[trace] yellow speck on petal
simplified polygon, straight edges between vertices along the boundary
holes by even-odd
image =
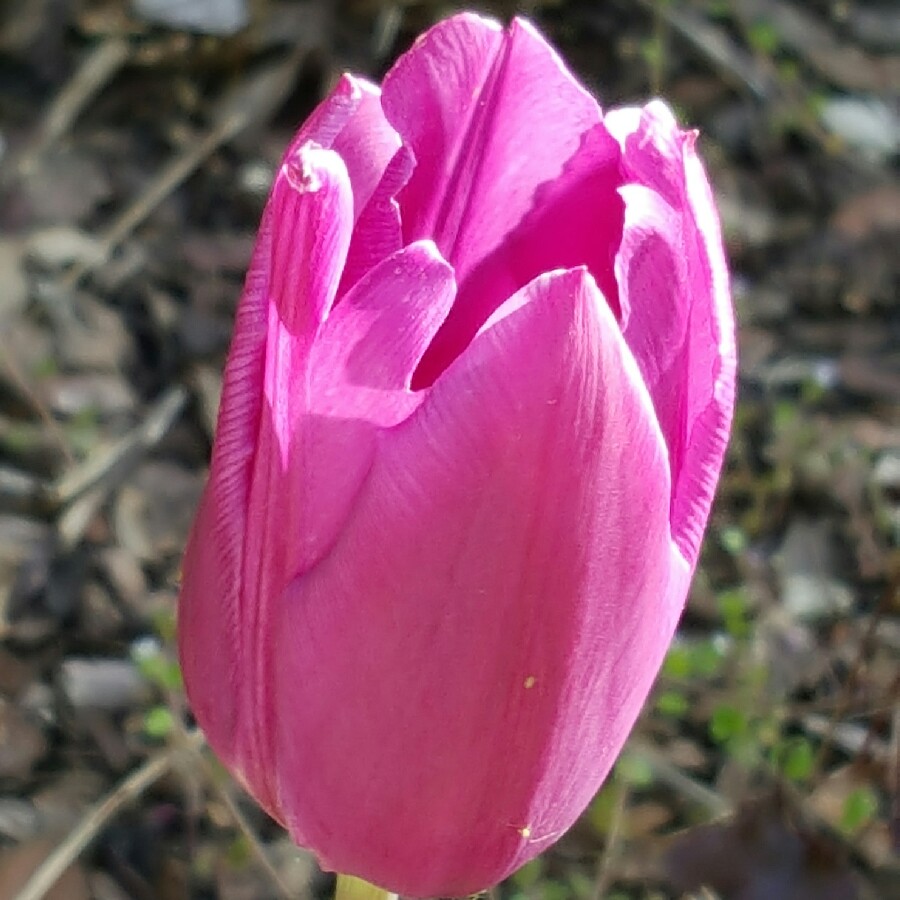
[[[530,839],[532,831],[530,826],[525,826],[519,829],[518,828],[518,833],[526,840]]]
[[[528,675],[524,681],[524,685],[525,689],[530,689],[536,684],[536,678],[532,675]]]

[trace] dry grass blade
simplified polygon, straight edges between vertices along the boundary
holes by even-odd
[[[814,69],[822,76],[845,90],[875,92],[896,89],[900,72],[900,56],[893,54],[876,56],[840,37],[817,16],[805,8],[806,4],[795,4],[781,0],[737,0],[734,5],[737,12],[749,22],[767,22],[775,31],[781,41],[790,46]]]
[[[732,813],[733,808],[730,802],[717,792],[692,778],[675,765],[661,752],[643,740],[633,739],[629,746],[632,753],[650,766],[656,779],[681,795],[689,801],[706,809],[712,819]]]
[[[81,263],[72,269],[62,281],[63,290],[72,290],[119,246],[156,208],[168,195],[182,184],[200,165],[204,160],[254,122],[258,121],[284,98],[293,83],[296,72],[308,52],[306,48],[301,48],[283,59],[267,67],[254,77],[243,83],[219,105],[215,124],[206,134],[169,162],[150,182],[140,195],[110,224],[101,237],[101,252],[96,260]]]
[[[184,407],[188,394],[184,387],[177,385],[170,388],[153,406],[143,422],[106,450],[89,458],[81,465],[67,472],[51,489],[51,498],[55,506],[62,507],[72,502],[98,484],[105,481],[114,482],[141,456],[156,445],[167,433]]]
[[[26,177],[38,168],[41,158],[54,143],[65,134],[82,111],[92,99],[110,80],[128,58],[129,48],[127,41],[117,38],[111,38],[98,45],[64,87],[46,113],[35,141],[20,157],[17,165],[8,170],[7,177]]]
[[[284,883],[280,875],[272,863],[257,835],[239,808],[229,787],[221,783],[209,761],[202,753],[202,746],[196,746],[194,750],[194,755],[201,766],[207,779],[228,810],[241,834],[247,842],[262,871],[266,874],[277,897],[281,900],[294,900],[293,894]],[[189,739],[189,735],[185,733],[185,740]]]
[[[872,646],[878,625],[882,618],[892,610],[900,608],[900,573],[893,578],[884,591],[863,635],[853,664],[844,682],[841,694],[827,729],[823,735],[821,744],[814,763],[813,780],[818,780],[826,768],[835,740],[835,732],[840,722],[852,704],[853,696]]]
[[[616,799],[604,848],[598,859],[593,887],[591,896],[593,900],[602,900],[606,896],[614,877],[613,870],[613,865],[622,835],[622,827],[630,792],[629,787],[625,784],[621,784],[618,788]]]
[[[41,900],[71,864],[96,837],[105,825],[126,805],[139,797],[158,780],[171,770],[185,749],[197,749],[202,746],[204,739],[201,733],[194,731],[189,736],[186,748],[173,747],[151,758],[142,766],[123,780],[109,795],[89,810],[79,823],[45,860],[19,892],[12,900]]]
[[[75,460],[64,433],[45,404],[38,396],[22,373],[18,364],[14,358],[14,348],[4,346],[4,352],[0,359],[0,365],[6,378],[17,390],[46,428],[47,433],[58,447],[63,457],[69,462],[74,464]]]
[[[751,57],[737,46],[723,30],[689,10],[653,0],[638,0],[639,4],[666,22],[679,36],[690,44],[720,72],[725,80],[748,92],[757,100],[764,101],[772,99],[776,87],[764,75]]]

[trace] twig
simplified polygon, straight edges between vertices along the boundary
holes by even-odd
[[[55,506],[64,507],[103,481],[116,480],[110,476],[120,473],[149,450],[156,446],[172,426],[186,403],[187,391],[182,385],[175,385],[170,388],[155,402],[142,422],[102,452],[90,458],[76,468],[69,470],[50,488],[50,499]]]
[[[892,838],[893,849],[895,854],[900,853],[900,701],[895,706],[892,718],[891,753],[888,768],[887,782],[890,800],[889,817],[889,827]]]
[[[853,696],[878,626],[882,619],[894,605],[900,605],[900,573],[890,580],[869,620],[866,630],[861,639],[856,657],[844,683],[841,695],[836,705],[827,730],[822,737],[822,741],[815,759],[810,779],[813,784],[818,781],[828,761],[834,743],[835,729],[852,704]]]
[[[596,869],[592,895],[592,900],[601,900],[605,897],[612,878],[612,866],[615,854],[619,845],[627,802],[631,791],[626,783],[619,786],[603,851],[598,860]]]
[[[643,760],[650,766],[656,778],[676,791],[690,801],[704,807],[713,818],[730,814],[733,810],[731,803],[715,791],[693,779],[672,763],[659,751],[643,741],[632,741],[629,746],[630,751]]]
[[[57,847],[50,853],[12,900],[41,900],[68,868],[97,836],[102,829],[125,805],[141,796],[146,790],[173,768],[185,748],[173,746],[149,759],[145,764],[125,778],[107,797],[91,808],[79,823]],[[188,746],[195,749],[203,745],[204,739],[199,730],[188,734]]]
[[[725,31],[680,5],[662,3],[657,0],[638,0],[639,5],[657,16],[657,21],[664,20],[677,33],[713,64],[726,81],[746,91],[759,101],[769,100],[774,92],[773,85],[760,70],[755,61],[731,40]]]
[[[41,158],[58,139],[63,136],[90,101],[109,81],[127,60],[129,49],[127,42],[118,38],[110,38],[98,45],[87,57],[74,75],[56,97],[44,116],[41,128],[35,141],[19,158],[17,164],[11,167],[0,182],[29,175],[38,168]]]
[[[150,183],[137,199],[126,208],[101,235],[97,259],[85,260],[75,265],[62,280],[61,285],[64,291],[69,291],[78,286],[84,277],[94,270],[98,262],[105,262],[126,237],[176,188],[211,154],[234,133],[234,123],[227,121],[221,123],[196,143],[192,144],[166,166]]]
[[[836,722],[833,717],[810,713],[799,718],[799,724],[805,732],[818,738],[826,736],[830,743],[852,757],[864,755],[880,763],[884,763],[890,758],[890,748],[887,742],[874,736],[871,729],[851,722]],[[895,683],[894,690],[898,689]]]
[[[271,110],[289,91],[297,71],[308,50],[301,47],[290,55],[265,69],[226,97],[218,110],[215,123],[200,139],[192,143],[173,159],[156,175],[142,192],[107,228],[100,237],[98,258],[83,261],[72,268],[60,282],[64,291],[71,291],[99,265],[106,261],[113,252],[156,208],[167,196],[184,182],[205,159]]]
[[[6,345],[3,354],[0,358],[0,366],[4,371],[7,378],[15,387],[37,416],[45,426],[49,434],[67,462],[74,464],[75,460],[64,433],[44,403],[37,395],[22,374],[13,357],[14,350]]]
[[[896,86],[900,64],[896,55],[872,54],[843,37],[841,30],[832,29],[807,8],[808,4],[791,2],[787,0],[731,0],[731,14],[744,22],[745,29],[759,22],[765,22],[775,31],[781,44],[790,48],[820,77],[849,92],[892,92]]]
[[[201,748],[196,748],[195,753],[209,782],[230,813],[239,830],[248,843],[258,863],[269,879],[276,894],[282,900],[294,900],[292,893],[286,885],[272,863],[265,849],[248,821],[238,806],[229,788],[221,783],[205,755],[201,752]]]
[[[105,451],[68,473],[52,487],[49,493],[49,505],[62,510],[57,521],[57,530],[62,548],[74,548],[82,538],[86,529],[110,493],[125,477],[128,472],[164,437],[182,410],[187,398],[185,387],[177,385],[168,390],[156,403],[144,421]]]

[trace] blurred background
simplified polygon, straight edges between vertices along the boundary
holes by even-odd
[[[344,69],[379,77],[417,33],[461,5],[431,0],[132,0],[7,0],[0,8],[0,899],[115,900],[327,898],[332,884],[237,788],[191,735],[173,648],[179,558],[204,478],[233,313],[274,166],[294,129]],[[900,5],[880,0],[537,0],[470,4],[503,18],[521,12],[537,22],[605,107],[664,95],[686,125],[697,126],[724,222],[739,322],[740,392],[733,442],[687,613],[654,693],[615,773],[574,829],[557,846],[491,893],[495,900],[575,900],[682,897],[757,900],[900,898],[900,318],[898,314]]]

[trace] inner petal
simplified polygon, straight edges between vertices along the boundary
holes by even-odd
[[[303,145],[312,142],[326,149],[333,149],[340,155],[347,169],[353,193],[354,220],[358,219],[380,181],[383,171],[400,146],[400,138],[387,121],[382,110],[380,89],[364,79],[345,74],[340,79],[328,97],[317,107],[294,137],[282,161],[292,159]]]
[[[382,98],[385,115],[415,155],[416,169],[399,195],[404,242],[431,237],[454,268],[460,282],[502,243],[534,206],[537,187],[556,179],[583,141],[585,134],[601,120],[598,104],[568,72],[555,52],[526,21],[514,20],[505,32],[494,22],[463,13],[434,28],[405,55],[385,78]]]
[[[465,348],[492,313],[509,297],[540,274],[557,269],[584,266],[591,272],[612,311],[623,328],[628,312],[622,308],[614,272],[615,256],[621,241],[624,218],[624,203],[617,190],[620,183],[620,149],[603,124],[599,123],[584,134],[581,144],[557,178],[539,186],[534,192],[533,205],[501,244],[479,262],[462,282],[459,297],[416,371],[413,386],[418,389],[430,385]]]

